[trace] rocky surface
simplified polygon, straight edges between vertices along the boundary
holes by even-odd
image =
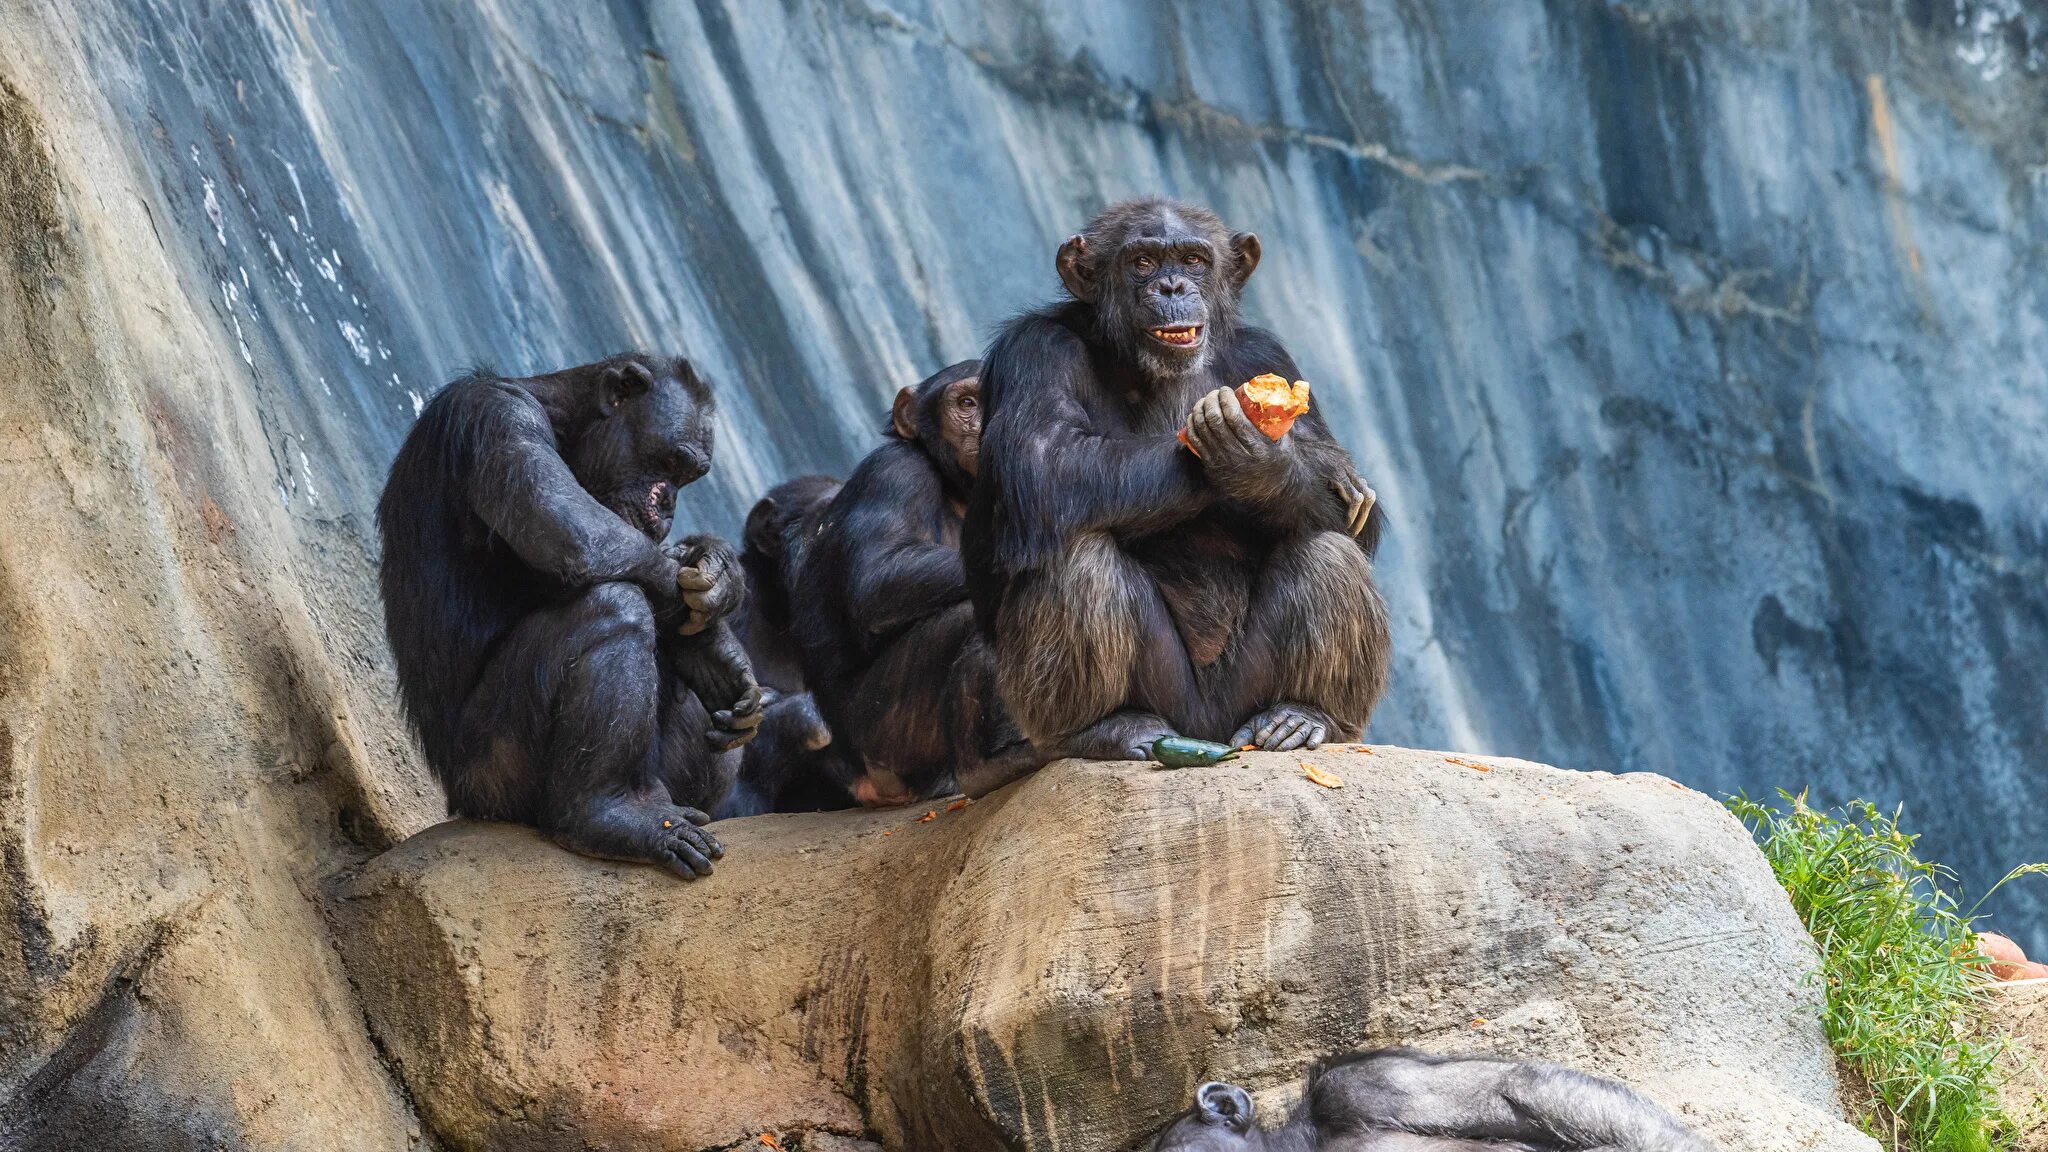
[[[1704,789],[1800,785],[1906,805],[1928,851],[1982,882],[2048,840],[2039,750],[2048,744],[2044,483],[2043,68],[2039,14],[2009,1],[1399,3],[882,0],[530,2],[0,0],[0,870],[0,1147],[399,1148],[430,1139],[371,1035],[316,900],[326,881],[435,821],[441,804],[397,721],[373,593],[373,495],[400,436],[433,386],[479,359],[523,371],[642,345],[685,348],[723,382],[727,423],[714,476],[686,495],[682,528],[726,527],[769,480],[851,464],[898,383],[974,350],[1001,316],[1052,291],[1052,245],[1108,198],[1159,187],[1211,202],[1268,239],[1250,310],[1289,340],[1394,517],[1382,568],[1401,659],[1375,739],[1513,752],[1586,768],[1652,768]],[[2047,955],[2038,885],[2013,884],[1995,900],[2001,928]]]
[[[1215,1077],[1286,1096],[1316,1056],[1396,1040],[1565,1060],[1638,1083],[1739,1152],[1875,1149],[1838,1120],[1835,1079],[1804,980],[1811,945],[1742,829],[1710,799],[1650,774],[1619,777],[1381,747],[1370,754],[1331,748],[1309,758],[1345,782],[1337,791],[1307,781],[1298,755],[1251,754],[1243,764],[1180,772],[1068,761],[965,809],[759,818],[724,825],[729,856],[710,880],[684,886],[658,870],[572,858],[523,828],[456,823],[414,837],[342,885],[329,906],[373,1027],[429,1126],[454,1148],[707,1148],[822,1131],[900,1148],[1129,1149]]]
[[[2016,1152],[2048,1152],[2048,979],[2000,985],[1993,990],[1993,1019],[2013,1040],[2001,1064],[2009,1078],[2003,1092],[2007,1112],[2019,1125],[2023,1135]]]

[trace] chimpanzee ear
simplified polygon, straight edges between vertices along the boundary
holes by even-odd
[[[608,417],[622,403],[646,393],[654,382],[653,374],[648,368],[636,362],[629,362],[623,365],[607,368],[600,377],[598,402],[602,413]]]
[[[1204,1122],[1227,1127],[1240,1134],[1248,1132],[1253,1122],[1254,1106],[1247,1093],[1236,1085],[1211,1081],[1202,1085],[1196,1092],[1196,1107]]]
[[[1230,270],[1230,280],[1235,289],[1241,291],[1260,262],[1262,251],[1260,242],[1255,234],[1250,232],[1241,232],[1233,235],[1231,239],[1233,258]]]
[[[893,402],[891,422],[896,435],[905,440],[918,440],[918,431],[916,417],[916,395],[913,387],[905,386],[899,390]]]
[[[1096,278],[1089,264],[1087,242],[1082,235],[1074,235],[1064,242],[1058,251],[1056,262],[1059,276],[1064,286],[1075,299],[1085,302],[1093,302],[1096,294]]]

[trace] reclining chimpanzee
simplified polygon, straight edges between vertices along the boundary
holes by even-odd
[[[1198,1089],[1194,1106],[1170,1123],[1151,1143],[1151,1152],[1714,1152],[1710,1145],[1657,1105],[1621,1084],[1553,1065],[1475,1057],[1437,1056],[1410,1049],[1393,1048],[1353,1054],[1321,1064],[1312,1072],[1303,1098],[1279,1128],[1258,1129],[1250,1096],[1236,1085],[1209,1082]]]
[[[711,463],[713,401],[709,388],[683,359],[628,355],[547,375],[507,380],[483,372],[453,382],[429,403],[398,453],[377,510],[384,543],[380,586],[405,709],[455,814],[532,824],[572,850],[593,856],[656,863],[686,878],[708,874],[723,849],[700,825],[734,779],[742,745],[760,722],[760,698],[747,659],[725,619],[744,597],[738,562],[724,542],[701,535],[664,548],[678,489],[704,475]]]
[[[1358,736],[1383,691],[1388,669],[1388,625],[1370,563],[1383,517],[1313,406],[1276,442],[1247,418],[1231,388],[1263,373],[1295,379],[1296,364],[1271,333],[1238,322],[1237,300],[1261,253],[1254,235],[1229,233],[1205,208],[1148,199],[1111,207],[1060,248],[1056,265],[1071,300],[1015,320],[994,340],[983,373],[982,465],[962,534],[962,553],[980,625],[994,647],[1002,703],[1042,757],[1145,758],[1156,737],[1179,734],[1280,751]],[[1185,425],[1193,451],[1175,438]]]

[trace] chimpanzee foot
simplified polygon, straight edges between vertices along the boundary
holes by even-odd
[[[1115,712],[1059,742],[1054,751],[1055,757],[1073,757],[1101,760],[1150,760],[1153,741],[1178,734],[1166,720],[1156,715],[1133,710]]]
[[[709,823],[712,816],[695,808],[658,802],[626,800],[614,804],[585,827],[557,830],[552,837],[564,847],[588,856],[660,865],[688,881],[712,874],[714,860],[724,857],[724,849],[715,835],[701,826]]]
[[[710,725],[705,734],[705,738],[712,748],[721,752],[737,748],[751,741],[758,732],[765,713],[763,690],[758,686],[752,686],[730,708],[715,710],[710,713]]]
[[[1263,751],[1287,751],[1318,748],[1338,726],[1327,714],[1309,705],[1283,701],[1255,715],[1232,735],[1230,744],[1241,747],[1250,743]]]

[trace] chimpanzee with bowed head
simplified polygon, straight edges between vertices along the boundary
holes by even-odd
[[[724,541],[697,535],[665,547],[678,490],[706,474],[711,463],[714,406],[710,388],[684,359],[632,354],[545,375],[511,379],[480,371],[446,386],[426,407],[396,457],[377,511],[383,542],[381,588],[404,707],[454,814],[531,824],[571,850],[593,856],[658,864],[687,879],[709,874],[723,848],[701,825],[732,782],[744,745],[760,722],[761,693],[726,619],[745,597],[738,561]]]

